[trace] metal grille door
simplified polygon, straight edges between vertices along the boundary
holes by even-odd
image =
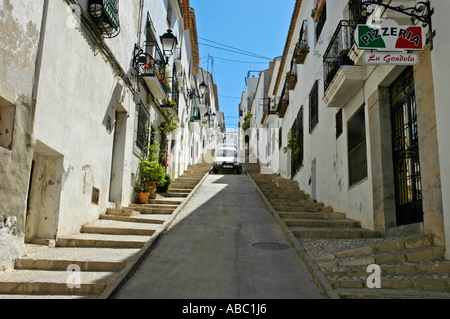
[[[396,212],[397,226],[415,223],[423,221],[422,193],[418,135],[416,105],[413,75],[413,68],[408,68],[391,87],[391,97],[392,113],[391,117],[392,125],[394,175],[396,198]]]

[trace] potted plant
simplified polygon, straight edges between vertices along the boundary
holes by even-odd
[[[158,183],[157,184],[157,192],[160,193],[167,193],[169,189],[171,183],[171,179],[170,175],[166,173],[165,177],[165,181],[163,183],[162,181]]]
[[[155,193],[156,189],[157,183],[165,183],[165,177],[166,173],[164,168],[158,161],[150,160],[146,158],[140,158],[140,173],[141,181],[145,184],[149,185],[151,187],[151,191]]]
[[[138,195],[139,203],[144,204],[148,203],[148,201],[150,194],[151,191],[150,186],[144,183],[137,183],[135,186],[135,190]]]
[[[297,80],[297,75],[291,72],[287,72],[286,76],[288,83],[288,88],[289,90],[293,90],[295,87]]]
[[[304,43],[301,43],[295,55],[295,59],[297,64],[303,64],[307,54],[309,53],[309,46]]]

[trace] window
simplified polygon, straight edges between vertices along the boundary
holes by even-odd
[[[150,126],[150,114],[145,104],[141,101],[138,106],[139,109],[138,114],[138,123],[137,134],[136,145],[141,151],[145,153],[149,137],[149,133],[148,130]]]
[[[15,113],[15,106],[4,99],[0,97],[0,147],[10,150],[12,149],[13,132]]]
[[[99,195],[100,190],[97,188],[93,187],[92,190],[91,199],[91,203],[97,205],[99,204],[99,200],[100,194]]]
[[[347,126],[348,130],[348,152],[349,174],[349,185],[351,186],[357,183],[367,177],[367,156],[366,145],[365,122],[365,116],[364,107],[362,107],[348,122]]]
[[[340,110],[336,113],[336,138],[337,138],[342,134],[343,130],[343,126],[342,121],[343,121],[342,116],[342,109],[338,109]]]
[[[316,80],[312,89],[309,95],[309,133],[311,133],[315,127],[318,122],[318,107],[319,99],[318,84],[319,80]]]
[[[320,11],[320,16],[315,28],[316,36],[316,40],[317,42],[321,34],[327,18],[327,12],[326,3],[323,7],[321,13]]]
[[[291,148],[291,178],[295,176],[303,165],[304,154],[303,139],[303,105],[299,111],[291,129],[289,139],[290,139],[289,143]]]

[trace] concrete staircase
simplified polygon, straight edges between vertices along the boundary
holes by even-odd
[[[44,245],[27,244],[24,255],[15,261],[15,269],[8,271],[0,272],[0,299],[7,298],[107,298],[120,284],[138,263],[157,238],[176,217],[177,213],[181,209],[191,193],[212,167],[204,163],[188,167],[183,176],[174,180],[167,194],[158,194],[158,198],[149,200],[148,205],[133,204],[121,209],[109,209],[96,220],[82,226],[79,233],[57,239],[56,247]],[[180,191],[179,185],[183,185]]]
[[[276,214],[308,255],[307,260],[312,260],[324,276],[335,293],[340,298],[450,298],[450,261],[444,260],[444,248],[434,246],[432,238],[427,236],[383,237],[381,233],[363,229],[358,221],[348,219],[344,213],[334,212],[332,207],[328,207],[309,198],[309,196],[299,189],[297,182],[284,179],[274,174],[261,174],[259,164],[245,164],[248,173],[258,186]],[[369,288],[367,284],[368,277],[374,273],[367,268],[373,264],[380,266],[381,274],[380,278],[381,288]]]

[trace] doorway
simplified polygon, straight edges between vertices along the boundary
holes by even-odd
[[[125,110],[117,110],[115,114],[114,134],[114,138],[112,154],[111,173],[110,180],[109,201],[120,205],[122,202],[123,188],[125,157],[126,131],[128,114]]]
[[[60,208],[60,201],[62,185],[62,176],[64,171],[63,164],[64,156],[37,140],[34,152],[30,180],[28,193],[27,210],[25,228],[25,242],[31,242],[35,239],[42,239],[55,240],[57,236]]]
[[[393,159],[395,192],[396,214],[396,224],[399,226],[422,222],[423,218],[422,191],[419,151],[419,145],[417,121],[416,101],[415,97],[413,68],[409,68],[390,86],[391,113],[392,135]]]
[[[316,182],[317,184],[316,177],[316,159],[314,159],[311,165],[311,197],[313,200],[317,200],[316,187]]]

